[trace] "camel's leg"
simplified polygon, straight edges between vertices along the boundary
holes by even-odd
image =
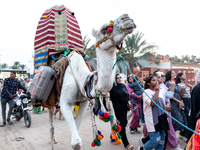
[[[111,127],[112,129],[112,127],[116,122],[116,118],[113,106],[111,101],[110,100],[106,100],[106,104],[109,112],[112,116],[113,114],[113,119],[114,120],[110,121]]]
[[[88,104],[88,100],[87,100],[80,102],[78,113],[76,119],[76,125],[78,132],[79,130],[79,129],[82,119],[85,114],[87,107],[89,103]]]
[[[72,108],[73,104],[71,103],[69,103],[63,99],[62,101],[62,95],[61,97],[61,102],[60,100],[61,107],[61,111],[66,121],[67,122],[71,132],[71,145],[74,150],[78,150],[80,149],[82,145],[82,141],[79,135],[78,136],[78,131],[76,126],[72,112]]]
[[[50,128],[50,136],[52,148],[52,150],[54,150],[54,144],[58,143],[57,142],[55,139],[54,134],[54,130],[53,121],[53,117],[54,107],[49,107],[48,110],[49,110],[49,114]]]

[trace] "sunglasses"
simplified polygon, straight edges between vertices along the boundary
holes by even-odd
[[[116,79],[121,79],[123,77],[119,77]]]
[[[165,75],[161,75],[161,77],[165,77]]]

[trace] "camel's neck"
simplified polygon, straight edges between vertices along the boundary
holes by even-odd
[[[96,49],[97,57],[97,62],[98,80],[97,84],[98,90],[100,90],[102,92],[106,92],[110,91],[113,85],[114,80],[115,72],[112,68],[116,60],[116,51],[114,50],[102,50],[99,48]]]

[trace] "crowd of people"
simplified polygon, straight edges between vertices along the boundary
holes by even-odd
[[[138,130],[141,121],[143,124],[143,134],[140,140],[141,145],[137,150],[150,150],[154,148],[158,150],[166,149],[167,147],[173,150],[181,150],[181,149],[176,136],[176,131],[179,131],[179,137],[187,143],[186,150],[191,150],[200,149],[200,136],[190,131],[179,123],[181,123],[193,130],[200,133],[200,111],[200,103],[199,99],[200,87],[200,70],[195,77],[196,84],[192,85],[187,82],[187,78],[185,73],[181,72],[177,74],[172,70],[165,74],[162,72],[156,71],[148,76],[144,80],[135,76],[127,76],[127,83],[123,84],[122,81],[122,77],[118,74],[116,74],[114,85],[110,92],[110,98],[113,104],[116,117],[120,122],[121,128],[120,135],[121,135],[123,144],[126,150],[130,150],[134,149],[134,146],[130,144],[126,134],[126,127],[130,118],[129,131],[132,134],[138,134],[141,132]],[[0,86],[4,85],[1,92],[1,105],[3,122],[0,127],[5,127],[6,122],[10,125],[14,124],[10,119],[15,100],[21,95],[26,92],[29,85],[30,79],[27,78],[22,82],[16,79],[16,72],[12,71],[10,77],[0,82]],[[53,117],[56,118],[56,113],[60,111],[60,106],[57,106]],[[6,119],[6,106],[7,102],[9,106],[9,110]],[[42,110],[36,106],[34,112],[38,113]],[[163,112],[165,111],[170,115],[178,121],[176,121]],[[61,111],[58,118],[61,120]],[[141,89],[144,88],[144,91]]]
[[[200,72],[198,72],[195,78],[196,84],[192,85],[187,82],[187,78],[185,72],[179,72],[176,76],[176,73],[172,70],[165,74],[162,72],[156,71],[152,74],[151,74],[143,80],[137,77],[128,76],[127,83],[121,83],[121,77],[118,73],[116,76],[114,85],[110,92],[110,96],[115,112],[116,117],[121,123],[122,130],[120,132],[125,149],[132,150],[134,146],[130,145],[126,135],[125,128],[129,119],[131,118],[129,126],[129,130],[131,134],[136,134],[141,132],[137,129],[140,127],[140,122],[144,123],[143,126],[143,135],[140,140],[141,145],[137,150],[150,150],[154,148],[157,150],[162,150],[168,147],[172,150],[182,150],[178,142],[176,135],[176,131],[179,131],[179,138],[187,142],[187,147],[184,149],[189,150],[200,149],[200,136],[190,131],[186,128],[181,125],[180,123],[200,133],[200,120],[197,124],[197,122],[200,117],[200,103],[199,99],[200,85]],[[170,115],[178,121],[176,121],[163,112],[166,111]],[[141,89],[144,88],[144,91]]]

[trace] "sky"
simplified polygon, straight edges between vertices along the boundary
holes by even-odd
[[[0,27],[0,63],[5,63],[12,65],[14,61],[20,61],[20,63],[29,65],[30,59],[34,51],[34,41],[37,25],[41,16],[45,10],[55,5],[63,5],[71,10],[75,15],[81,29],[82,37],[86,35],[91,39],[90,45],[94,44],[95,40],[91,33],[93,28],[98,30],[103,24],[111,22],[109,20],[114,20],[123,14],[128,14],[134,21],[137,27],[134,32],[141,31],[144,35],[143,39],[150,43],[156,44],[159,48],[157,52],[163,55],[169,54],[170,56],[193,55],[200,57],[200,46],[199,42],[200,30],[200,21],[199,17],[200,11],[199,7],[200,1],[196,0],[166,0],[168,1],[160,0],[103,0],[99,1],[95,0],[36,0],[32,1],[22,0],[11,0],[7,1],[5,0],[0,2],[0,16],[1,20]]]

